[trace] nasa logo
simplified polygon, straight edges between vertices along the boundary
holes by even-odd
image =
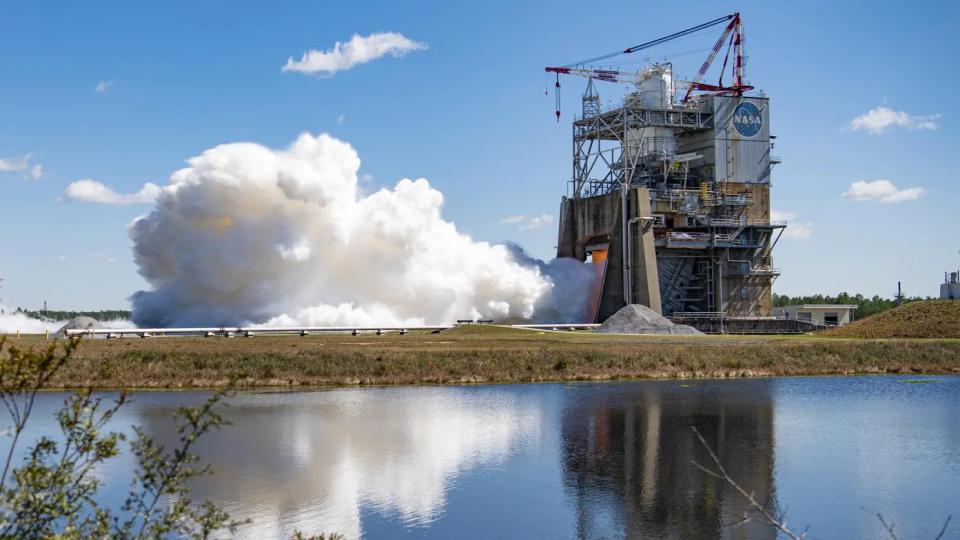
[[[762,126],[762,117],[759,110],[753,103],[747,102],[742,102],[736,108],[733,115],[733,123],[736,130],[742,137],[751,137],[759,133]]]

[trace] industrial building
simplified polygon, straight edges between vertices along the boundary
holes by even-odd
[[[956,272],[952,272],[948,274],[945,273],[944,282],[940,287],[940,299],[960,299],[960,269]]]
[[[795,319],[808,321],[821,326],[840,326],[848,324],[853,321],[853,315],[858,306],[850,304],[800,304],[796,305],[790,305],[774,308],[774,315],[779,318]]]
[[[587,77],[580,114],[572,121],[572,173],[567,194],[561,202],[557,256],[593,261],[600,277],[589,317],[600,323],[626,304],[640,303],[665,315],[682,318],[727,320],[772,318],[772,281],[781,273],[773,266],[772,250],[787,224],[770,220],[771,167],[779,161],[771,155],[774,137],[770,133],[770,99],[744,82],[741,19],[737,13],[616,53],[562,67],[545,68],[556,75],[558,92],[561,74]],[[629,54],[725,23],[725,30],[693,81],[678,81],[669,61],[649,64],[635,72],[590,68],[595,61],[608,61],[620,54]],[[596,81],[631,83],[632,88],[615,107],[601,108]],[[728,45],[718,85],[701,82],[723,45]],[[724,86],[723,74],[729,64],[732,83]]]

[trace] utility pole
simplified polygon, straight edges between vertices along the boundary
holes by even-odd
[[[903,304],[902,303],[904,299],[904,295],[902,294],[901,283],[902,282],[898,281],[898,286],[897,293],[895,297],[896,302],[898,307],[899,306]]]

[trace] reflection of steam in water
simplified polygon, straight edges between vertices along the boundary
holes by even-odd
[[[438,518],[443,511],[447,491],[458,474],[475,466],[499,463],[519,444],[539,436],[541,414],[539,404],[512,393],[486,391],[479,393],[461,388],[445,389],[416,388],[408,389],[347,390],[307,393],[244,395],[232,402],[225,415],[235,424],[202,440],[199,453],[212,461],[215,475],[198,483],[193,494],[224,502],[235,517],[251,517],[254,522],[240,530],[241,537],[289,537],[294,528],[313,533],[336,531],[353,538],[362,535],[361,511],[374,510],[411,526],[423,526]],[[152,436],[169,437],[169,407],[146,407],[139,421]]]
[[[564,482],[576,513],[577,536],[581,538],[613,537],[700,538],[776,538],[772,528],[754,522],[732,525],[742,519],[748,507],[729,487],[692,466],[692,459],[707,466],[710,460],[690,429],[694,425],[712,446],[732,476],[762,501],[775,495],[773,479],[773,409],[769,381],[739,382],[734,386],[714,382],[681,387],[680,383],[666,382],[623,385],[616,391],[601,393],[584,392],[582,400],[574,387],[562,421],[562,443]]]

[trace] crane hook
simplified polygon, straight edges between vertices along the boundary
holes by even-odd
[[[560,97],[560,90],[561,86],[559,80],[559,73],[557,73],[556,76],[555,90],[556,100],[556,108],[555,112],[558,124],[559,123],[561,114],[560,107],[561,98]]]

